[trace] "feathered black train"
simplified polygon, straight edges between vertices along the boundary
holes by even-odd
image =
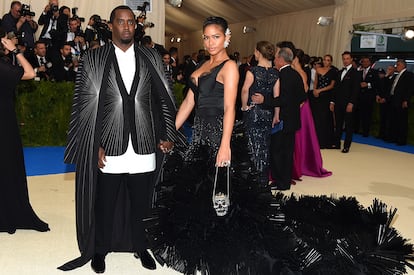
[[[255,275],[288,274],[359,274],[405,274],[407,267],[414,269],[413,265],[408,263],[414,259],[413,248],[390,224],[395,215],[396,209],[388,210],[385,204],[375,200],[372,206],[364,209],[355,198],[319,196],[286,196],[281,193],[272,195],[269,188],[260,186],[257,181],[258,176],[252,169],[249,157],[245,152],[246,145],[244,135],[240,132],[233,134],[232,147],[231,191],[230,196],[231,204],[228,214],[223,217],[217,216],[213,207],[212,198],[214,174],[214,163],[209,156],[209,150],[200,145],[198,153],[191,162],[183,161],[183,151],[177,150],[169,159],[164,168],[164,179],[158,187],[156,205],[152,218],[148,219],[148,231],[151,248],[158,262],[185,274],[195,274],[197,270],[204,274],[220,275],[243,274]]]

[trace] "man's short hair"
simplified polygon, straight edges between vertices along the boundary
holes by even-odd
[[[109,22],[112,23],[113,23],[114,18],[115,20],[115,15],[116,11],[121,10],[129,10],[135,19],[135,15],[130,7],[125,5],[121,5],[116,7],[112,10],[112,11],[110,15],[110,18]]]
[[[22,5],[20,1],[12,1],[10,6],[10,10],[11,9],[17,4],[21,6]]]
[[[280,48],[277,54],[278,54],[278,56],[282,58],[285,62],[290,63],[288,64],[292,63],[294,57],[293,53],[291,49],[286,47],[282,47],[284,48]]]

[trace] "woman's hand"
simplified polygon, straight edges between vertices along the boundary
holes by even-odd
[[[229,147],[223,148],[223,146],[220,146],[216,159],[216,166],[219,167],[223,167],[230,166],[231,160],[231,150]]]
[[[12,40],[5,38],[1,38],[1,43],[3,44],[4,48],[11,52],[15,50],[16,48],[15,44],[12,41]]]

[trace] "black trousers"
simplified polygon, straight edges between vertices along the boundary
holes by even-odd
[[[374,92],[369,90],[369,91],[362,92],[360,96],[360,100],[358,105],[359,107],[359,117],[362,128],[362,133],[364,136],[368,136],[369,134],[372,122],[372,116],[374,107],[375,99],[375,94]]]
[[[335,110],[334,108],[335,116],[335,122],[336,126],[335,133],[335,145],[339,147],[343,129],[344,126],[345,134],[344,144],[343,147],[346,148],[350,148],[352,141],[353,134],[354,130],[354,112],[346,112],[346,105],[344,106],[335,105]]]
[[[95,232],[95,252],[104,255],[111,251],[114,225],[115,206],[120,204],[117,200],[122,184],[125,184],[129,195],[130,209],[130,222],[131,230],[132,247],[134,251],[138,252],[147,248],[145,229],[142,220],[149,215],[150,209],[150,201],[152,197],[153,172],[138,174],[107,174],[98,172],[98,177],[95,206],[96,231]],[[117,234],[122,234],[125,232],[117,232]]]
[[[281,188],[289,188],[291,184],[293,163],[293,158],[295,139],[295,132],[286,132],[280,131],[276,133],[271,135],[270,153],[271,167],[272,177],[276,183],[277,186]]]
[[[391,137],[391,141],[395,142],[399,145],[406,145],[407,143],[408,131],[408,108],[404,108],[404,109],[401,107],[402,103],[393,104],[391,108],[391,127],[390,125],[391,130],[390,133]]]

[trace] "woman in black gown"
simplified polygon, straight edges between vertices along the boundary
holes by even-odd
[[[32,79],[35,75],[34,71],[29,62],[24,58],[23,54],[18,52],[14,43],[10,40],[5,38],[5,33],[0,30],[0,34],[2,47],[0,55],[0,127],[1,131],[0,138],[0,151],[2,156],[0,158],[0,232],[14,233],[18,229],[32,229],[40,231],[48,231],[49,229],[47,224],[40,220],[34,212],[29,201],[25,168],[24,164],[23,151],[14,106],[15,91],[17,85],[21,79]],[[21,66],[15,66],[10,63],[6,54],[14,54]]]
[[[272,195],[269,187],[258,184],[260,175],[248,154],[246,135],[242,125],[234,125],[234,113],[238,76],[236,64],[228,59],[225,47],[230,36],[226,21],[218,17],[210,17],[204,22],[203,31],[204,45],[212,57],[200,65],[191,76],[191,87],[176,117],[176,127],[180,128],[194,107],[195,115],[192,141],[188,148],[175,148],[164,166],[164,177],[156,191],[157,198],[153,216],[146,220],[150,246],[157,261],[185,274],[196,274],[198,270],[203,274],[215,275],[322,274],[331,275],[356,274],[402,274],[408,264],[407,260],[413,259],[413,246],[400,236],[389,224],[396,212],[388,212],[386,206],[376,201],[370,209],[363,209],[354,198],[308,197],[287,197],[280,193]],[[226,202],[217,209],[215,182],[230,202],[230,207]],[[231,187],[226,189],[228,168]],[[222,175],[218,170],[225,170]]]

